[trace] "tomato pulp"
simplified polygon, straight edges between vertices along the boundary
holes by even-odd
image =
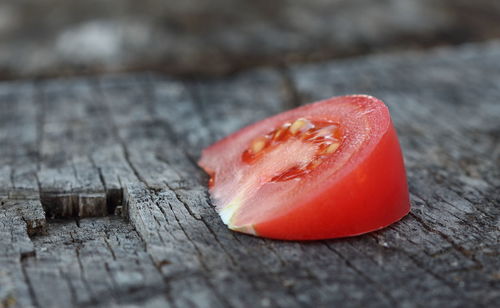
[[[279,239],[300,240],[323,239],[358,235],[383,228],[399,220],[409,212],[410,206],[406,175],[400,145],[387,108],[379,99],[364,95],[353,95],[332,98],[307,105],[276,115],[246,127],[203,150],[199,164],[211,177],[209,183],[212,198],[223,221],[230,229],[259,236]]]

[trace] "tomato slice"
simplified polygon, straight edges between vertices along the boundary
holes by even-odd
[[[323,239],[358,235],[383,228],[399,220],[409,212],[410,207],[407,183],[401,149],[387,107],[378,99],[363,94],[332,98],[297,108],[271,117],[244,128],[203,150],[199,164],[211,177],[209,185],[212,198],[223,221],[230,229],[259,236],[279,239],[300,240]]]

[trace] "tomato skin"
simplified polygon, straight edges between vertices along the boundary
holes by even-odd
[[[214,186],[210,188],[211,194],[225,223],[233,230],[271,238],[289,240],[310,240],[353,236],[377,230],[387,226],[405,216],[410,210],[409,195],[401,149],[387,107],[380,101],[372,97],[360,95],[353,95],[329,99],[282,113],[251,125],[225,138],[204,150],[199,164],[210,174],[215,174]],[[248,184],[245,178],[254,176],[258,180],[259,173],[266,169],[253,168],[240,159],[251,140],[274,129],[285,121],[290,121],[304,116],[311,119],[322,118],[336,118],[347,131],[346,144],[355,144],[349,151],[349,146],[340,146],[339,151],[353,155],[339,161],[334,157],[298,182],[290,183],[290,194],[277,195],[273,185],[259,188],[250,195],[243,193],[244,199],[240,201],[241,184]],[[233,204],[237,205],[229,220],[220,211]],[[356,145],[357,136],[364,136],[363,142]]]
[[[395,130],[391,123],[390,127],[370,156],[335,185],[305,204],[281,217],[254,225],[255,232],[260,236],[278,239],[293,240],[306,240],[344,237],[357,235],[381,229],[399,220],[409,213],[410,207],[408,188],[402,155],[400,147]]]

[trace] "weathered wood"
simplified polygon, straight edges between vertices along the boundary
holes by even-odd
[[[384,55],[276,70],[263,69],[217,80],[182,81],[151,74],[0,84],[0,197],[0,307],[126,306],[217,307],[390,306],[429,307],[494,306],[499,303],[500,263],[500,194],[500,44],[438,50],[424,54]],[[379,97],[388,103],[405,153],[413,208],[409,216],[385,230],[350,239],[309,242],[283,242],[252,237],[228,231],[215,212],[206,189],[207,176],[195,165],[201,148],[243,126],[280,111],[312,100],[349,93],[368,93]]]
[[[38,186],[35,174],[37,166],[37,150],[39,137],[37,133],[39,110],[35,103],[35,98],[36,94],[31,83],[23,84],[13,84],[10,89],[5,88],[0,90],[0,108],[2,111],[0,114],[0,141],[2,145],[0,148],[0,155],[2,163],[0,169],[0,195],[5,194],[8,190],[10,198],[38,198]]]
[[[85,1],[38,0],[29,2],[3,1],[0,10],[3,14],[0,35],[0,78],[24,77],[110,71],[144,68],[159,69],[172,74],[196,75],[229,73],[254,66],[275,65],[297,61],[323,60],[380,51],[477,41],[500,37],[499,23],[500,9],[494,0],[387,0],[383,1],[361,0],[311,0],[305,1],[283,0],[214,0],[210,1],[190,0],[181,4],[176,1],[151,0],[140,4],[133,0]],[[54,8],[49,18],[39,13]]]
[[[100,180],[99,173],[95,166],[90,159],[89,154],[102,145],[110,134],[104,125],[102,118],[95,116],[99,113],[92,98],[93,90],[84,83],[70,83],[62,81],[58,82],[49,82],[39,87],[43,95],[41,103],[44,111],[44,116],[41,135],[41,147],[40,151],[41,161],[41,169],[38,174],[42,199],[50,216],[77,216],[81,217],[94,216],[105,216],[107,212],[105,188]]]
[[[132,227],[119,218],[98,218],[91,220],[82,220],[77,224],[73,221],[55,221],[49,224],[47,235],[33,238],[33,243],[37,250],[37,258],[27,258],[23,264],[28,278],[33,286],[34,296],[37,304],[43,307],[52,307],[74,305],[95,305],[106,306],[126,302],[133,303],[138,296],[143,301],[162,293],[166,289],[155,266],[144,250],[143,245],[138,235]],[[43,285],[50,281],[50,286]],[[56,291],[58,296],[53,296]]]

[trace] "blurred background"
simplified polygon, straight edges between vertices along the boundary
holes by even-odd
[[[0,4],[0,80],[30,77],[44,77],[92,73],[154,70],[181,76],[210,76],[227,74],[251,67],[315,61],[395,50],[417,49],[487,40],[500,37],[500,1],[494,0],[236,0],[188,0],[176,1],[154,0],[109,0],[105,1],[91,0],[2,0]]]

